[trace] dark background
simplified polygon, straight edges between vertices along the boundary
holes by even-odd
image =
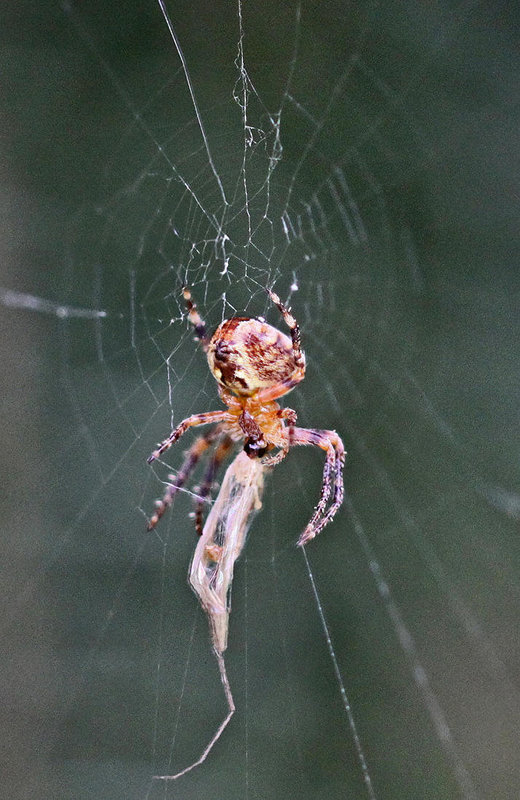
[[[212,213],[222,208],[178,60],[157,5],[150,2],[17,4],[1,13],[3,100],[1,332],[3,489],[1,719],[5,795],[11,798],[369,798],[319,614],[322,609],[377,798],[517,798],[519,790],[518,566],[519,251],[519,86],[518,22],[509,4],[303,3],[299,25],[292,4],[268,2],[243,6],[245,65],[262,103],[250,94],[251,124],[261,127],[281,105],[298,34],[298,54],[282,115],[283,158],[272,177],[271,226],[262,226],[254,240],[274,247],[270,259],[249,251],[247,268],[233,262],[235,281],[229,286],[217,258],[188,259],[190,242],[208,240],[212,228],[177,178],[181,172]],[[296,452],[273,475],[235,580],[228,666],[238,712],[204,766],[173,785],[151,780],[154,774],[175,771],[196,758],[225,712],[204,618],[184,580],[195,541],[187,515],[191,503],[181,497],[158,537],[145,537],[144,524],[168,471],[151,471],[144,460],[175,419],[217,406],[215,388],[181,318],[179,291],[187,276],[213,325],[233,306],[252,314],[270,313],[261,287],[269,280],[287,297],[295,273],[300,288],[292,297],[309,361],[308,378],[289,399],[304,424],[338,429],[346,443],[348,499],[338,518],[308,550],[309,566],[294,545],[320,489],[320,455]],[[170,3],[219,175],[231,197],[244,150],[240,114],[233,97],[239,20],[235,4]],[[281,201],[293,179],[292,219],[316,196],[327,222],[287,245],[280,225]],[[352,236],[338,202],[342,174],[351,193],[342,206],[360,226]],[[252,187],[262,183],[268,161],[261,155],[247,165]],[[232,236],[239,244],[246,228],[239,198]]]

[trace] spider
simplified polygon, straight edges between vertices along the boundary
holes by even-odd
[[[195,518],[196,531],[201,535],[203,506],[209,495],[219,466],[237,443],[243,442],[243,449],[250,459],[261,459],[262,466],[273,467],[286,457],[291,447],[298,445],[314,445],[325,451],[326,456],[320,497],[310,520],[297,541],[301,547],[315,537],[332,520],[344,500],[343,471],[345,452],[341,437],[334,431],[295,427],[297,416],[295,410],[281,407],[276,401],[290,391],[305,378],[305,356],[301,348],[300,330],[297,321],[275,292],[268,290],[269,297],[280,313],[290,332],[290,337],[269,324],[262,318],[236,317],[223,321],[210,337],[187,286],[183,292],[190,322],[206,354],[210,369],[218,384],[219,396],[228,409],[199,413],[184,419],[147,459],[149,464],[163,455],[189,428],[212,424],[213,428],[198,438],[187,452],[184,462],[176,476],[172,476],[162,499],[156,502],[156,509],[148,524],[148,530],[153,530],[172,502],[175,495],[188,479],[202,455],[214,448],[200,489]]]

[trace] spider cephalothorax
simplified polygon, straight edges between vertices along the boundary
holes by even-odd
[[[317,535],[334,516],[343,500],[343,479],[344,447],[336,431],[295,428],[296,414],[292,409],[280,407],[276,400],[291,391],[305,377],[305,357],[301,349],[299,325],[274,292],[269,291],[269,296],[280,312],[290,331],[290,338],[261,318],[236,317],[223,321],[210,338],[188,288],[183,293],[188,310],[188,317],[206,353],[211,371],[218,383],[220,396],[228,409],[197,414],[182,421],[148,458],[149,463],[159,457],[191,427],[213,423],[215,427],[194,443],[177,475],[172,480],[147,527],[153,529],[171,503],[175,494],[188,478],[199,458],[208,448],[215,447],[199,495],[200,499],[196,514],[196,526],[199,533],[202,529],[202,506],[210,490],[218,467],[235,443],[243,442],[243,449],[250,458],[261,458],[263,466],[274,466],[285,457],[292,446],[312,444],[327,451],[320,499],[309,522],[297,542],[301,545]],[[332,500],[327,507],[333,489]]]

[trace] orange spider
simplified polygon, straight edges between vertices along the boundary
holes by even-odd
[[[316,536],[335,515],[344,500],[343,471],[345,456],[342,440],[335,431],[300,428],[295,426],[297,416],[295,410],[280,407],[276,400],[291,391],[305,377],[305,357],[301,347],[299,325],[274,292],[268,292],[290,330],[290,338],[260,318],[236,317],[224,321],[210,338],[189,290],[185,287],[183,294],[188,310],[188,317],[206,353],[210,369],[218,384],[219,394],[227,409],[196,414],[182,421],[148,458],[148,464],[158,458],[190,428],[201,425],[215,424],[214,428],[196,440],[188,451],[184,462],[176,476],[169,476],[171,481],[148,524],[148,530],[153,530],[171,503],[176,493],[188,479],[202,454],[214,445],[214,450],[200,490],[195,522],[198,534],[202,533],[202,510],[220,464],[236,443],[243,441],[243,449],[251,459],[261,458],[263,466],[273,466],[279,463],[294,445],[316,445],[326,452],[321,494],[312,516],[297,542],[300,546]]]

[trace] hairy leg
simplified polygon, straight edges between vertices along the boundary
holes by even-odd
[[[204,351],[207,351],[210,338],[207,333],[205,321],[199,315],[196,303],[193,301],[190,289],[186,287],[183,290],[183,295],[188,312],[188,318],[195,331],[196,338],[200,341],[203,347]]]
[[[298,540],[298,545],[302,546],[319,534],[326,525],[332,520],[342,503],[344,495],[343,472],[345,457],[343,442],[335,431],[293,428],[293,445],[312,445],[317,446],[326,451],[326,460],[324,465],[322,487],[318,503],[310,520]],[[334,485],[332,501],[327,509],[332,490]]]
[[[206,499],[211,493],[212,486],[220,466],[232,448],[234,444],[233,440],[228,436],[224,435],[218,444],[210,460],[198,494],[198,500],[195,512],[195,527],[198,535],[202,535],[203,523],[203,511]]]
[[[156,510],[149,522],[147,528],[148,531],[153,530],[166,511],[170,506],[176,493],[182,488],[195,468],[200,458],[220,435],[218,427],[203,436],[198,437],[191,447],[187,452],[183,463],[176,475],[170,475],[171,482],[167,487],[162,499],[157,501],[156,506]]]
[[[234,419],[228,411],[212,411],[194,415],[187,418],[180,423],[172,432],[168,438],[158,445],[156,450],[148,457],[147,462],[151,463],[158,458],[167,450],[191,427],[208,424],[227,422],[233,423]]]

